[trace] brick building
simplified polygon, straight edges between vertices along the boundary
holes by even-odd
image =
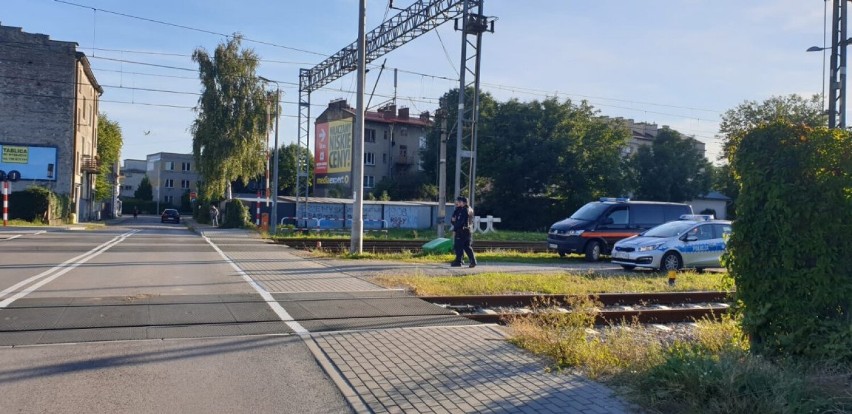
[[[22,179],[11,187],[14,192],[34,185],[46,187],[59,194],[68,195],[73,203],[74,211],[79,221],[97,218],[98,208],[94,203],[95,176],[98,171],[97,146],[98,100],[103,90],[96,80],[85,54],[76,51],[77,43],[51,40],[47,35],[26,33],[20,28],[0,25],[0,121],[0,145],[3,156],[0,160],[0,170],[18,170]]]
[[[375,111],[366,111],[365,118],[364,149],[364,187],[367,192],[387,177],[394,177],[420,170],[420,150],[432,125],[428,111],[412,118],[408,108],[398,108],[394,105],[386,105]],[[326,110],[317,117],[315,127],[314,149],[316,181],[314,195],[321,197],[333,196],[340,197],[348,197],[352,195],[351,178],[354,142],[353,132],[355,110],[344,99],[331,102]]]

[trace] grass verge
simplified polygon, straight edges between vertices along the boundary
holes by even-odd
[[[366,231],[364,237],[366,239],[380,239],[403,240],[409,241],[413,240],[428,241],[437,238],[437,232],[434,230],[421,230],[389,229],[381,231]],[[498,231],[485,234],[478,233],[474,235],[474,240],[533,242],[545,242],[547,239],[547,234],[543,232]],[[349,230],[326,231],[328,230],[319,231],[303,232],[284,228],[273,238],[282,240],[293,239],[303,239],[320,237],[347,240],[351,239],[351,234]],[[444,236],[451,239],[452,233],[448,233]]]
[[[849,380],[852,367],[831,367],[770,362],[749,352],[746,337],[733,317],[699,321],[693,338],[662,339],[631,323],[610,326],[595,334],[591,334],[594,321],[594,304],[579,297],[570,306],[578,311],[565,314],[554,310],[532,317],[516,318],[508,322],[513,331],[512,342],[534,353],[550,358],[557,369],[572,368],[592,378],[620,387],[629,399],[651,412],[670,413],[839,413],[852,411],[852,385]]]
[[[325,250],[315,250],[311,252],[316,256],[356,260],[374,260],[395,261],[411,263],[449,263],[454,260],[454,254],[427,254],[420,252],[407,251],[390,253],[374,252],[365,252],[360,254],[340,253],[335,253]],[[555,264],[563,263],[569,259],[559,258],[555,253],[537,252],[525,252],[514,250],[491,250],[483,252],[476,253],[477,260],[484,263],[502,263]]]
[[[47,227],[47,225],[40,221],[31,222],[29,221],[18,219],[12,219],[8,221],[8,226],[13,227]]]
[[[524,293],[537,294],[582,294],[612,292],[654,292],[708,290],[729,290],[731,285],[729,275],[712,273],[701,274],[684,272],[678,275],[677,284],[673,287],[669,286],[667,277],[656,273],[648,272],[626,275],[581,274],[567,273],[533,274],[484,273],[461,276],[431,276],[421,275],[399,276],[377,276],[371,279],[374,283],[391,288],[406,288],[421,296],[448,295],[487,295]]]

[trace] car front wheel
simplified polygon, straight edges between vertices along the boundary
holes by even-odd
[[[662,258],[660,266],[660,271],[673,271],[680,270],[683,266],[682,259],[676,252],[670,252],[665,254]]]
[[[600,242],[595,240],[591,240],[587,245],[585,251],[585,260],[591,262],[595,262],[600,260],[601,252],[602,247]]]
[[[629,271],[634,270],[636,266],[632,265],[621,265],[621,266],[624,270]]]

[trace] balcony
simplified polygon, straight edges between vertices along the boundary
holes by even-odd
[[[415,157],[406,155],[399,155],[394,160],[395,164],[402,165],[413,165],[415,161]]]
[[[99,172],[100,163],[98,157],[89,155],[83,155],[80,164],[80,168],[81,172],[96,174]]]

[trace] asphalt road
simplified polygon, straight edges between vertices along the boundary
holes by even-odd
[[[317,364],[302,340],[284,327],[259,296],[209,244],[181,224],[160,224],[157,217],[140,217],[98,230],[6,229],[0,232],[0,413],[59,412],[178,412],[182,413],[251,412],[336,413],[350,411],[339,392]]]

